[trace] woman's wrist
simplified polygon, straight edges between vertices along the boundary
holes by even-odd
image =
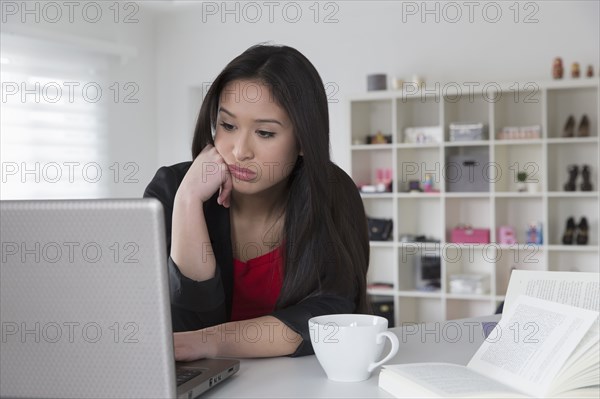
[[[205,198],[206,196],[196,191],[184,189],[180,188],[176,193],[175,198],[175,202],[176,204],[185,206],[202,204],[207,201],[211,197]]]
[[[219,356],[220,350],[221,337],[222,335],[220,325],[216,325],[218,326],[208,327],[197,331],[199,332],[198,338],[202,347],[203,357],[210,358],[214,358]]]

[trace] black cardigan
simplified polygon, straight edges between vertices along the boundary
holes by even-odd
[[[203,208],[212,248],[218,265],[214,277],[201,283],[184,277],[169,255],[168,262],[170,281],[172,321],[174,331],[187,331],[209,327],[229,321],[231,314],[233,287],[233,256],[231,240],[229,210],[216,202],[218,191],[210,200],[204,203]],[[280,320],[301,336],[303,340],[292,357],[314,354],[309,334],[308,319],[315,316],[338,313],[353,313],[355,309],[354,299],[333,294],[315,293],[296,305],[274,311],[270,314]],[[184,162],[167,167],[161,167],[144,192],[144,197],[157,198],[164,206],[167,252],[170,255],[173,205],[177,190],[192,162]]]

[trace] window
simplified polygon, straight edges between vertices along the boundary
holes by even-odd
[[[111,60],[109,56],[92,52],[72,44],[65,44],[50,40],[2,33],[0,58],[1,66],[1,125],[0,156],[2,171],[0,186],[0,199],[33,199],[98,198],[108,194],[107,174],[108,126],[108,106],[111,93],[109,79]]]

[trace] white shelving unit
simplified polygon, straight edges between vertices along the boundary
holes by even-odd
[[[393,219],[393,238],[386,242],[372,241],[369,283],[385,283],[391,288],[369,288],[370,294],[394,300],[395,323],[433,321],[492,314],[505,296],[511,268],[599,272],[599,129],[600,102],[598,78],[576,80],[499,84],[488,90],[468,96],[459,90],[427,88],[410,96],[400,91],[369,92],[351,96],[349,101],[351,156],[351,175],[357,184],[368,184],[376,180],[376,168],[391,168],[393,172],[393,189],[390,193],[361,194],[368,217]],[[447,192],[445,168],[451,155],[470,154],[475,151],[487,153],[496,174],[488,176],[489,192]],[[437,254],[441,260],[441,288],[435,292],[416,290],[414,260],[424,254]],[[483,295],[460,295],[449,293],[449,275],[469,272],[489,275],[490,291]],[[488,140],[464,142],[449,142],[449,125],[453,122],[482,122],[488,126]],[[490,244],[450,244],[450,231],[459,224],[466,224],[490,230]],[[578,223],[584,215],[589,223],[588,245],[562,245],[562,236],[570,215]],[[593,192],[580,191],[581,175],[577,181],[577,192],[565,192],[562,187],[568,179],[567,167],[572,164],[590,166]],[[443,130],[443,142],[418,144],[404,142],[404,128],[436,126]],[[527,126],[541,125],[540,139],[499,140],[497,134],[504,126]],[[589,137],[561,137],[569,114],[576,118],[575,135],[583,114],[588,116],[590,124]],[[408,180],[424,181],[425,174],[432,174],[439,193],[408,193]],[[543,245],[525,244],[527,223],[532,220],[543,224]],[[517,192],[516,172],[525,168],[537,182],[534,192]],[[518,245],[497,244],[497,228],[504,225],[514,226]],[[439,240],[439,243],[406,243],[398,238],[405,234],[422,235]],[[391,144],[366,144],[366,137],[379,132],[393,137]]]

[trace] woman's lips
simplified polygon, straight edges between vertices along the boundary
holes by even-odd
[[[230,172],[236,179],[244,181],[250,181],[256,178],[257,174],[256,172],[250,169],[239,167],[235,165],[228,164],[228,169],[229,167]]]

